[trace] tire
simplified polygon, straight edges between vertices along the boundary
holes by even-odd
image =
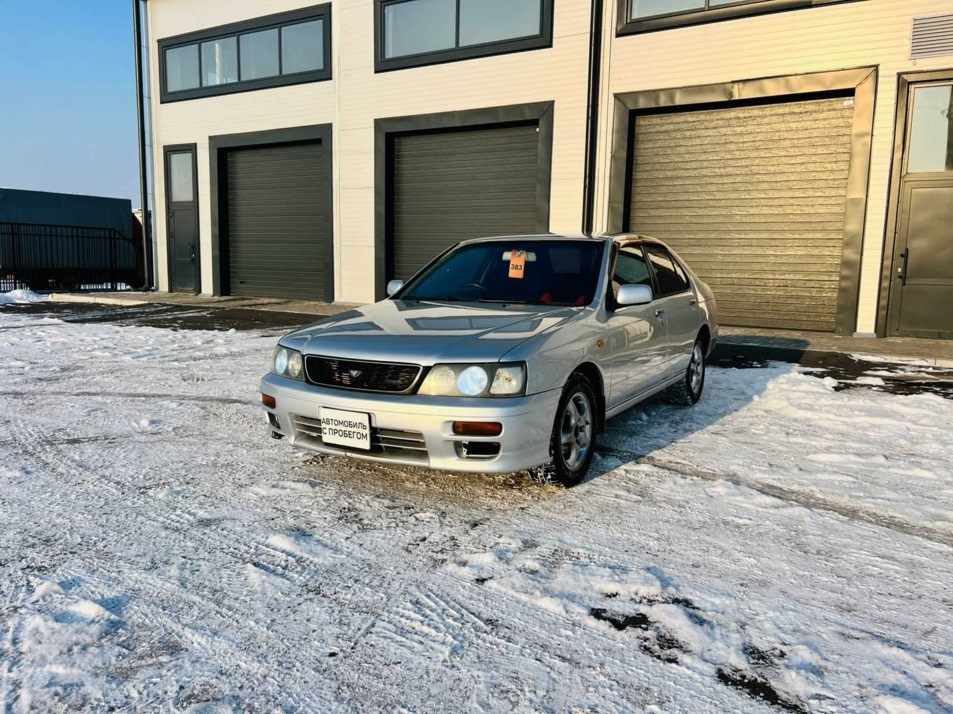
[[[699,401],[703,393],[706,375],[705,354],[705,344],[700,336],[694,344],[691,359],[684,378],[676,384],[668,388],[666,395],[667,400],[674,404],[685,406],[693,406]]]
[[[550,446],[551,462],[529,470],[535,482],[562,486],[567,488],[577,485],[585,479],[593,459],[597,443],[599,418],[596,412],[599,402],[590,381],[582,373],[572,373],[565,386],[556,412]]]

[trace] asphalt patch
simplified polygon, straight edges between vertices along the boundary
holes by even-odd
[[[830,377],[837,381],[836,391],[862,389],[899,395],[934,394],[943,398],[953,400],[953,369],[910,363],[867,360],[847,354],[789,348],[722,343],[717,344],[708,362],[710,366],[739,369],[754,369],[765,368],[774,362],[797,364],[810,370],[813,375],[821,378]]]
[[[314,322],[323,318],[315,315],[243,308],[212,308],[171,305],[156,303],[134,306],[121,306],[81,303],[42,302],[12,305],[6,305],[2,308],[15,314],[54,318],[69,323],[104,323],[143,326],[174,330],[247,331],[289,331]]]
[[[717,670],[717,680],[725,685],[739,690],[751,697],[790,711],[803,712],[809,711],[802,704],[781,695],[766,679],[752,672],[731,667],[722,667]]]

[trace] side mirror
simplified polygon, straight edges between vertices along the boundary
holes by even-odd
[[[388,297],[391,297],[401,290],[404,285],[404,281],[395,279],[390,281],[386,286],[386,290]]]
[[[654,296],[651,286],[638,284],[622,285],[617,292],[616,301],[620,306],[644,305],[652,302]]]

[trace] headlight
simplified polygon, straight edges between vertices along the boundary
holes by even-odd
[[[510,366],[501,366],[496,370],[491,388],[491,393],[495,395],[515,395],[523,393],[525,383],[525,370],[523,365],[512,365]]]
[[[420,388],[418,393],[422,395],[441,396],[492,397],[516,396],[525,393],[526,369],[523,363],[515,364],[481,364],[437,365],[432,368]]]
[[[300,352],[279,345],[275,350],[273,358],[273,371],[278,375],[300,380],[304,379],[303,359]]]
[[[457,387],[465,396],[477,396],[486,390],[488,383],[488,376],[486,371],[482,368],[478,366],[471,366],[462,371],[457,379]]]

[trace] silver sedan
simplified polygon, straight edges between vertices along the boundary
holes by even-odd
[[[606,420],[658,393],[690,407],[703,395],[705,362],[717,338],[715,302],[710,289],[662,242],[642,236],[576,237],[544,235],[493,238],[465,241],[445,251],[405,284],[393,280],[388,286],[389,299],[325,319],[281,338],[275,351],[271,371],[260,383],[271,435],[315,452],[452,471],[495,473],[529,470],[537,480],[571,486],[585,478]]]

